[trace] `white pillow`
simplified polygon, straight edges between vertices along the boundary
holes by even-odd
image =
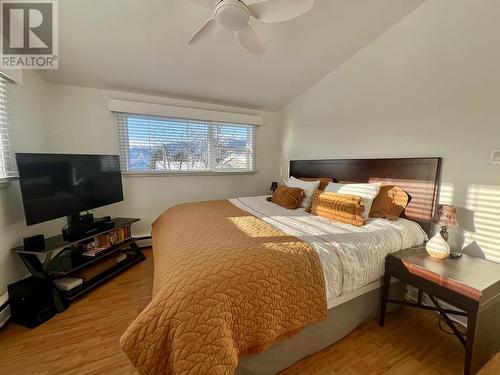
[[[365,220],[369,219],[369,215],[373,201],[379,193],[381,183],[376,183],[342,184],[330,182],[325,189],[325,192],[333,192],[342,194],[353,195],[361,197],[365,208],[365,210],[362,215]]]
[[[303,189],[305,193],[305,197],[302,202],[302,207],[306,209],[310,208],[312,201],[312,197],[315,190],[317,190],[320,184],[320,180],[316,181],[305,181],[298,179],[294,177],[290,177],[287,183],[287,186],[290,187]]]

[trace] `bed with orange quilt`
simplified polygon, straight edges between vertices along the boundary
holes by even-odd
[[[372,298],[359,308],[361,314],[349,324],[349,318],[356,316],[352,311],[342,314],[331,309],[341,299],[376,288],[383,272],[384,259],[388,253],[423,243],[426,235],[417,223],[404,219],[393,221],[377,218],[368,220],[362,227],[332,221],[306,212],[303,208],[289,210],[267,201],[265,197],[250,197],[228,200],[184,204],[167,209],[153,224],[154,280],[152,301],[121,337],[122,348],[141,374],[234,374],[271,374],[289,365],[302,356],[276,354],[271,359],[271,365],[256,369],[264,362],[250,363],[247,358],[261,352],[264,357],[283,342],[294,342],[288,337],[305,334],[310,327],[319,327],[320,332],[331,332],[343,328],[336,335],[325,337],[324,345],[334,342],[368,317],[365,313],[376,305]],[[319,341],[316,333],[306,344],[295,343],[301,349],[315,348]],[[329,316],[329,330],[322,330],[321,323]]]
[[[170,208],[153,223],[154,280],[152,301],[121,337],[122,348],[141,374],[233,374],[238,364],[238,359],[246,354],[260,352],[277,340],[297,333],[308,324],[326,319],[327,307],[324,276],[317,252],[306,242],[289,235],[225,200],[185,204]]]

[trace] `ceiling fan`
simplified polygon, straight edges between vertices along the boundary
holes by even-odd
[[[241,45],[243,47],[253,54],[263,54],[266,50],[259,37],[249,23],[250,17],[253,17],[265,23],[277,23],[282,22],[296,18],[308,12],[314,4],[314,0],[270,0],[258,2],[248,5],[240,0],[190,0],[194,3],[209,9],[213,10],[214,14],[193,36],[187,44],[193,45],[199,42],[203,39],[211,36],[220,28],[233,32]]]

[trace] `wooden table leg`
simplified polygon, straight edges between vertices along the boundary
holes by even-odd
[[[494,299],[490,300],[486,306],[478,306],[470,311],[467,326],[467,341],[464,370],[464,374],[469,375],[475,374],[498,352],[500,352],[500,295]]]
[[[387,272],[384,274],[383,281],[382,291],[381,295],[380,306],[379,325],[384,327],[387,305],[388,298],[390,287],[391,277]]]
[[[477,312],[469,312],[467,323],[466,341],[465,356],[464,371],[464,375],[468,375],[472,374],[471,369],[473,352],[476,333],[476,324]]]

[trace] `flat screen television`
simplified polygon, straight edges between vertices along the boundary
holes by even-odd
[[[115,155],[50,154],[30,153],[17,153],[16,158],[20,179],[21,191],[27,226],[66,216],[75,216],[84,211],[122,201],[123,195],[119,156]]]

